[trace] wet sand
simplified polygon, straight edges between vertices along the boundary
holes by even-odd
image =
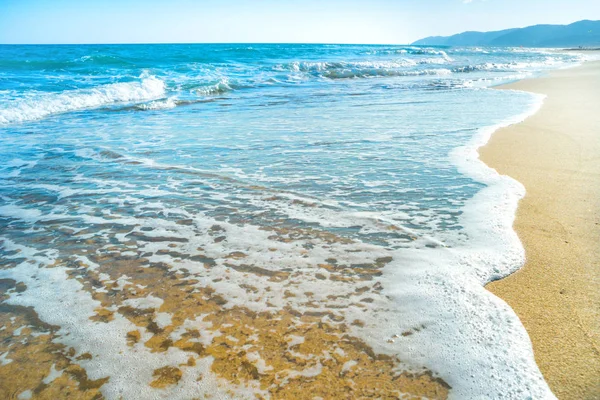
[[[446,399],[450,386],[427,371],[400,371],[401,360],[375,351],[351,332],[350,325],[363,326],[363,320],[345,318],[344,308],[331,303],[323,312],[314,292],[301,292],[299,284],[311,278],[348,285],[350,292],[342,297],[352,300],[353,305],[369,312],[382,288],[377,279],[382,269],[392,259],[379,258],[358,268],[329,259],[330,264],[309,265],[310,272],[268,270],[248,263],[249,255],[238,250],[223,257],[227,270],[220,272],[215,258],[207,255],[211,242],[221,242],[224,228],[217,224],[191,235],[206,238],[206,248],[189,249],[189,239],[153,235],[151,230],[128,233],[131,227],[112,223],[109,238],[82,238],[96,229],[97,234],[108,226],[90,226],[79,232],[53,225],[54,237],[43,236],[37,239],[48,246],[49,241],[61,249],[61,256],[38,271],[47,271],[43,278],[20,282],[10,279],[0,280],[0,399],[30,398],[34,399],[165,398],[255,398],[292,399],[334,398],[387,399]],[[78,291],[60,298],[59,302],[67,304],[76,294],[77,304],[61,327],[45,321],[49,314],[60,314],[62,310],[49,300],[46,311],[7,303],[9,297],[32,291],[53,296],[57,283],[48,278],[53,274],[65,281],[77,281]],[[217,292],[219,283],[241,278],[238,288],[257,295],[266,306],[264,311],[257,311],[242,305],[229,305],[236,297],[226,298]],[[349,245],[348,240],[331,235],[316,235],[311,230],[268,230],[271,246],[286,245],[307,236],[318,237],[328,245]],[[118,396],[109,385],[122,376],[111,372],[111,368],[132,373],[126,379],[147,381],[148,387],[136,397],[129,395]],[[14,268],[35,258],[22,249],[6,250],[9,244],[0,242],[0,268]],[[60,338],[80,336],[85,329],[107,333],[103,340],[63,344]],[[87,369],[96,364],[105,368],[95,375]],[[304,302],[302,312],[293,307],[294,298]],[[191,229],[190,220],[178,220],[176,224]],[[96,308],[81,313],[89,299]],[[113,240],[118,234],[127,235],[124,243]],[[268,291],[260,292],[260,285],[268,285]],[[170,262],[151,261],[158,256]],[[326,301],[334,302],[337,296],[329,295]],[[204,388],[213,387],[214,395]]]
[[[559,399],[600,399],[600,62],[587,62],[581,67],[553,72],[546,76],[514,83],[500,88],[530,91],[547,95],[543,106],[536,114],[519,124],[502,129],[495,133],[489,143],[480,150],[481,159],[500,173],[513,177],[524,185],[527,192],[518,209],[514,226],[525,247],[527,260],[523,268],[505,279],[489,284],[487,288],[508,303],[517,313],[531,337],[537,362],[546,380]]]
[[[45,228],[29,234],[30,249],[0,242],[0,269],[22,268],[24,282],[0,278],[0,393],[0,398],[79,399],[118,398],[113,390],[129,386],[129,380],[149,386],[138,398],[183,396],[181,390],[202,385],[208,395],[237,398],[248,389],[257,392],[256,398],[293,399],[315,398],[443,399],[448,397],[450,386],[430,371],[402,371],[402,359],[378,353],[353,333],[353,327],[365,326],[364,320],[351,318],[348,304],[369,316],[384,299],[380,277],[391,258],[356,251],[356,244],[347,238],[298,227],[263,227],[251,232],[263,239],[262,253],[294,254],[297,269],[281,269],[257,261],[241,237],[249,232],[243,227],[217,220],[197,225],[176,213],[160,216],[169,229],[155,227],[132,215],[142,214],[151,221],[158,217],[155,209],[143,204],[138,210],[123,202],[104,223],[69,225],[58,219],[39,221]],[[598,392],[598,299],[597,285],[592,284],[591,261],[597,260],[598,214],[587,215],[586,208],[598,211],[598,141],[590,141],[598,122],[593,95],[600,86],[596,68],[559,72],[541,88],[551,96],[543,110],[527,122],[494,135],[491,146],[482,151],[485,160],[524,183],[529,192],[519,212],[517,227],[527,248],[530,262],[523,272],[491,287],[517,310],[531,334],[543,372],[557,394],[563,390],[574,398],[593,398]],[[49,301],[37,309],[7,301],[29,291]],[[345,290],[319,298],[319,281],[328,287],[343,286]],[[26,227],[14,222],[4,229],[16,238]],[[42,258],[44,249],[61,248],[60,255]],[[329,256],[332,245],[348,257],[337,259]],[[578,126],[574,138],[564,134],[565,126]],[[511,280],[530,273],[527,282],[510,285]],[[321,255],[314,262],[308,255],[313,246]],[[41,203],[49,198],[30,196],[27,201]],[[541,273],[530,264],[538,257],[538,268],[552,270]],[[532,124],[542,114],[538,123],[552,123],[547,129]],[[408,337],[424,326],[399,334]],[[88,334],[96,335],[104,340],[87,340]],[[541,199],[526,207],[536,193]],[[519,85],[539,84],[545,80],[534,80]],[[523,211],[529,210],[530,220],[523,220]],[[561,212],[570,219],[558,223]],[[303,207],[313,207],[312,203],[299,203]],[[64,314],[66,304],[73,308]],[[524,144],[515,140],[532,140]]]

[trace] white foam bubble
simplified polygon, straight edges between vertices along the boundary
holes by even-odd
[[[10,364],[13,360],[9,358],[8,359],[9,352],[5,352],[0,355],[0,365],[2,365],[2,366]]]
[[[33,394],[32,390],[27,390],[22,392],[16,397],[20,400],[28,400],[32,398]]]
[[[6,300],[7,304],[33,307],[43,321],[60,327],[55,340],[76,350],[76,355],[91,353],[92,359],[78,361],[92,380],[111,377],[101,388],[102,395],[110,399],[127,398],[187,399],[195,397],[200,393],[211,393],[220,398],[227,398],[232,391],[236,398],[254,398],[254,393],[263,393],[257,385],[239,386],[230,384],[223,389],[223,382],[211,372],[212,357],[201,358],[195,367],[181,367],[187,363],[189,354],[174,347],[163,353],[153,353],[140,342],[132,348],[128,346],[126,339],[128,331],[139,329],[145,334],[145,328],[140,328],[115,312],[113,320],[105,323],[94,322],[90,320],[101,303],[93,298],[78,280],[68,278],[67,267],[44,268],[55,262],[56,251],[39,252],[35,249],[20,245],[6,238],[2,238],[2,246],[7,250],[19,250],[19,256],[28,258],[12,269],[0,270],[0,278],[24,282],[28,289]],[[153,379],[152,371],[167,366],[180,367],[183,373],[180,383],[160,390],[154,390],[148,385]],[[148,296],[133,305],[145,306],[147,301],[154,307],[163,300]]]
[[[351,328],[378,351],[399,355],[408,367],[417,370],[425,366],[451,384],[453,398],[523,398],[551,398],[549,391],[534,363],[530,344],[521,324],[507,305],[484,290],[481,284],[511,272],[523,262],[522,248],[511,227],[517,201],[524,192],[520,184],[497,175],[478,160],[476,149],[487,140],[496,127],[482,129],[470,144],[452,152],[453,161],[464,174],[489,185],[463,208],[461,221],[470,240],[455,248],[446,248],[439,238],[427,237],[413,243],[412,248],[393,251],[386,248],[359,243],[322,245],[317,237],[285,243],[271,239],[274,233],[255,225],[240,226],[167,205],[168,201],[144,201],[133,197],[111,198],[107,202],[135,201],[136,217],[102,218],[88,205],[77,206],[76,215],[41,212],[10,205],[0,207],[0,215],[31,221],[77,218],[87,224],[122,224],[152,227],[144,236],[188,239],[189,243],[150,242],[135,250],[156,253],[148,258],[151,262],[165,262],[174,270],[185,268],[198,279],[198,287],[209,285],[228,301],[225,307],[239,306],[258,311],[292,305],[295,310],[305,311],[303,294],[310,291],[319,310],[344,310],[346,319],[368,320],[365,328]],[[151,355],[141,346],[125,347],[125,332],[137,328],[118,315],[108,325],[91,322],[87,319],[98,304],[75,280],[62,284],[67,275],[60,265],[51,272],[23,263],[10,272],[0,272],[0,276],[8,276],[27,282],[28,290],[21,294],[11,294],[10,301],[34,307],[43,320],[61,326],[65,335],[58,340],[82,352],[94,350],[95,359],[81,362],[91,378],[112,377],[102,392],[109,398],[139,396],[138,390],[148,390],[152,369],[166,363],[175,366],[186,356],[174,348],[161,357]],[[335,228],[361,226],[363,232],[380,232],[390,227],[418,237],[416,232],[404,227],[391,216],[407,219],[410,213],[396,210],[392,213],[350,212],[332,200],[310,198],[288,193],[276,193],[283,198],[274,208],[288,218]],[[384,295],[370,294],[373,306],[362,308],[351,305],[342,297],[357,288],[351,283],[312,279],[315,271],[329,278],[333,273],[317,266],[333,256],[345,264],[368,262],[384,255],[393,255],[394,261],[387,266],[382,277],[371,282],[384,282]],[[333,65],[328,63],[288,67],[294,72],[336,77],[402,76],[407,71],[400,69],[417,65],[412,61],[404,64],[374,63]],[[179,386],[183,393],[213,393],[209,359],[204,359],[195,368],[186,368]],[[246,264],[272,271],[287,268],[307,277],[287,286],[224,266],[225,261],[234,266]],[[199,318],[185,321],[170,336],[176,341],[188,329],[200,329],[200,342],[207,345],[221,333]],[[199,247],[218,264],[208,270],[199,262],[179,259],[156,251],[167,249],[167,244],[175,245],[168,250],[194,255]],[[60,198],[84,194],[126,193],[118,189],[86,190],[53,185],[38,184],[30,186],[58,192]],[[183,216],[194,221],[188,228],[163,219],[142,216],[149,208],[167,216]],[[162,298],[148,297],[127,300],[123,303],[133,307],[161,309]],[[152,101],[141,95],[139,99],[149,109],[170,108],[170,104],[157,89],[158,100]],[[145,166],[211,173],[188,166],[168,166],[150,159],[139,159]],[[261,195],[240,195],[236,197],[262,210],[269,207]],[[431,49],[422,53],[442,57],[422,59],[423,64],[445,64],[448,54]],[[76,151],[77,156],[110,163],[96,151],[84,148]],[[215,223],[221,227],[226,240],[218,243],[205,232]],[[118,182],[83,179],[101,186],[124,186],[134,195],[136,186]],[[154,317],[159,328],[171,324],[171,314],[158,312]],[[50,264],[53,253],[46,251],[47,260],[41,260],[31,248],[27,258],[41,264]],[[144,191],[145,196],[169,197],[174,193],[157,188]],[[418,225],[426,225],[429,218],[425,209],[413,221]],[[255,354],[249,356],[260,371],[269,367]],[[119,289],[132,284],[127,276],[115,277]],[[313,376],[321,371],[316,365],[312,370],[296,372],[297,376]],[[239,261],[226,258],[231,252],[244,252],[245,258]],[[240,285],[250,282],[258,289],[256,293],[241,290]],[[414,73],[451,74],[447,69],[431,69]],[[301,343],[305,339],[295,336],[287,343],[290,347]],[[77,301],[65,303],[75,315],[68,316],[61,301],[70,299]],[[200,372],[210,377],[201,384],[194,380]],[[229,169],[240,178],[248,178],[242,169]],[[211,199],[225,200],[227,193],[213,193]],[[79,255],[79,259],[93,269],[100,267]],[[158,396],[182,397],[168,389]],[[99,274],[104,283],[114,282],[108,274]],[[122,242],[128,241],[126,232],[113,237]],[[298,299],[284,297],[286,291],[297,293]],[[385,135],[375,141],[390,142],[394,138]],[[78,110],[77,106],[48,113]],[[100,334],[106,330],[115,331],[105,338]],[[126,368],[126,363],[138,365],[132,371]],[[316,207],[306,207],[293,200],[309,203]],[[337,300],[329,300],[327,295],[341,295]],[[152,335],[141,329],[145,341]],[[72,91],[85,97],[94,93]],[[89,342],[100,339],[98,349]],[[120,253],[135,256],[136,251]],[[145,79],[133,85],[143,86]],[[93,237],[94,232],[79,238]]]
[[[168,313],[156,313],[155,317],[155,321],[159,327],[159,328],[163,329],[168,326],[171,325],[172,321],[172,315]]]
[[[305,74],[321,76],[326,78],[335,79],[377,77],[385,76],[389,77],[412,76],[435,75],[449,75],[453,72],[446,68],[410,70],[406,67],[413,67],[419,63],[412,60],[398,60],[394,61],[364,61],[348,62],[344,61],[336,62],[294,62],[287,64],[274,67],[280,70],[287,70],[299,74]],[[426,59],[422,64],[445,64],[448,60],[440,59]]]
[[[85,109],[95,108],[116,103],[140,102],[159,98],[165,95],[165,82],[153,76],[143,76],[142,81],[110,84],[88,89],[79,89],[56,93],[42,92],[30,92],[27,97],[21,98],[10,102],[2,103],[0,110],[0,124],[5,124],[29,121],[41,119],[50,115]]]
[[[175,98],[169,98],[164,100],[158,100],[147,103],[144,103],[137,106],[138,109],[143,110],[161,110],[174,108],[178,105]]]
[[[50,369],[50,370],[49,374],[41,381],[45,384],[48,385],[62,375],[63,371],[64,370],[57,370],[55,364],[53,364]]]
[[[8,217],[28,221],[36,221],[40,218],[42,214],[40,210],[36,209],[28,209],[15,205],[4,205],[0,207],[0,216]]]
[[[370,341],[378,351],[400,355],[407,366],[413,368],[428,367],[441,376],[451,387],[450,398],[554,399],[536,364],[528,335],[515,313],[507,304],[484,289],[483,285],[491,280],[506,276],[524,263],[524,250],[512,226],[518,201],[524,194],[523,186],[509,177],[501,176],[478,159],[477,148],[486,143],[492,133],[500,127],[519,122],[539,109],[543,96],[532,96],[531,107],[527,112],[495,126],[482,129],[466,146],[455,149],[451,157],[462,173],[488,185],[464,205],[461,222],[469,239],[465,245],[453,248],[415,249],[403,249],[395,252],[393,262],[386,266],[384,272],[384,294],[390,297],[395,305],[394,311],[374,314],[367,327],[359,334],[375,339]]]

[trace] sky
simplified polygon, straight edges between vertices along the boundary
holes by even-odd
[[[600,20],[600,0],[340,0],[70,0],[0,0],[0,44],[31,43],[225,43],[229,42],[246,43],[355,43],[406,44],[426,36],[449,35],[468,30],[487,31],[545,23],[564,24],[583,19]]]

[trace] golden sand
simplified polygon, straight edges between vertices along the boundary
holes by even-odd
[[[124,316],[137,327],[123,338],[131,346],[142,344],[151,352],[166,353],[172,346],[185,351],[189,357],[187,363],[176,366],[166,365],[153,371],[150,387],[159,390],[177,385],[187,367],[191,370],[201,360],[211,359],[211,371],[224,382],[223,388],[254,385],[274,399],[353,398],[402,399],[445,399],[450,387],[427,371],[415,373],[402,372],[398,358],[376,353],[365,343],[349,333],[349,326],[363,324],[360,320],[346,320],[342,310],[335,309],[325,312],[315,304],[315,311],[300,312],[290,307],[275,309],[271,304],[266,312],[257,312],[238,306],[228,307],[228,302],[207,284],[202,285],[193,273],[185,269],[174,269],[167,263],[151,262],[141,254],[137,256],[121,255],[119,245],[107,246],[100,240],[87,239],[85,248],[87,256],[97,266],[93,268],[73,258],[82,250],[75,245],[78,235],[71,232],[58,237],[64,256],[48,268],[69,266],[70,279],[77,279],[100,305],[89,323],[102,324]],[[6,328],[0,331],[0,355],[6,352],[11,362],[0,367],[0,399],[13,399],[27,390],[34,398],[45,399],[65,398],[82,399],[102,398],[101,388],[111,377],[91,381],[77,361],[93,359],[90,353],[77,355],[75,350],[56,343],[57,327],[45,324],[31,308],[1,304],[8,294],[26,290],[23,284],[10,280],[0,280],[0,324]],[[356,291],[347,296],[359,307],[369,308],[369,294],[376,295],[383,287],[372,278],[381,274],[381,269],[392,260],[388,257],[376,259],[371,265],[363,265],[359,268],[337,264],[335,260],[314,267],[316,278],[359,283]],[[247,257],[243,252],[232,252],[227,258],[229,268],[249,275],[248,281],[259,279],[290,288],[282,293],[283,298],[295,298],[293,282],[304,278],[296,272],[273,271],[239,263]],[[140,247],[138,241],[171,243],[157,253],[189,258],[202,263],[207,270],[214,267],[214,260],[200,252],[193,257],[180,252],[170,238],[131,236],[126,245]],[[126,301],[151,295],[164,300],[158,309],[131,307]],[[276,231],[273,239],[289,241],[312,232]],[[172,317],[167,326],[157,325],[157,313],[167,313]],[[302,293],[306,308],[311,309],[312,293]],[[243,284],[241,288],[254,293],[258,289],[249,284]],[[55,380],[48,380],[50,370],[57,371]],[[116,280],[127,275],[127,283],[121,285]],[[219,225],[211,228],[218,240]],[[185,332],[174,339],[172,333],[177,330]],[[332,242],[338,240],[332,235],[324,239]],[[110,276],[111,280],[102,279],[100,275]],[[197,326],[185,322],[199,321]],[[327,276],[317,271],[328,271]]]
[[[244,261],[249,256],[241,251],[233,251],[225,257],[226,268],[248,277],[239,287],[248,293],[258,293],[255,281],[282,289],[278,304],[302,303],[302,313],[290,306],[276,307],[266,300],[264,313],[232,305],[208,283],[200,283],[201,274],[161,262],[149,262],[151,254],[142,250],[144,242],[158,245],[157,255],[167,255],[173,260],[190,260],[208,271],[216,264],[200,247],[194,256],[184,249],[185,239],[177,237],[159,237],[111,224],[76,232],[56,226],[47,226],[56,235],[35,239],[61,247],[61,256],[51,268],[68,266],[70,279],[77,279],[99,304],[89,323],[105,325],[117,318],[127,318],[135,327],[122,339],[132,346],[142,346],[158,355],[176,347],[186,353],[187,363],[161,366],[153,371],[149,387],[158,391],[178,385],[183,375],[203,360],[211,360],[211,372],[221,379],[225,388],[241,385],[257,387],[274,399],[345,398],[447,398],[449,385],[427,371],[415,373],[403,372],[400,359],[376,353],[364,342],[350,334],[351,326],[361,326],[364,321],[347,318],[335,304],[317,304],[311,292],[299,292],[297,283],[308,278],[350,283],[355,290],[343,295],[350,305],[367,310],[383,288],[376,279],[390,259],[383,256],[359,267],[339,264],[334,258],[301,272],[266,269]],[[512,86],[550,95],[542,110],[524,123],[498,132],[481,152],[484,161],[524,183],[528,194],[521,204],[515,225],[527,249],[528,263],[522,271],[488,288],[506,300],[516,310],[531,335],[539,365],[553,389],[562,398],[584,399],[600,397],[599,316],[599,207],[600,152],[599,117],[600,69],[597,63],[582,68],[557,72],[549,78],[527,81]],[[5,357],[0,366],[0,398],[13,399],[27,391],[35,399],[102,399],[102,387],[111,377],[90,380],[80,362],[94,360],[91,353],[80,354],[57,341],[59,327],[42,322],[32,308],[9,305],[1,301],[26,289],[23,283],[0,279],[0,356]],[[311,230],[272,228],[272,241],[287,243],[315,236],[325,244],[343,245],[347,239]],[[151,295],[163,301],[158,309],[132,307],[128,301]],[[78,236],[109,227],[112,236],[82,239]],[[223,240],[222,228],[215,224],[209,232],[216,244]],[[157,322],[157,313],[170,314],[169,324],[160,326]],[[98,266],[91,268],[76,257],[85,255]],[[0,267],[13,268],[19,260],[6,259]],[[128,242],[113,241],[116,233],[127,234]],[[227,272],[213,281],[228,280]],[[179,220],[178,225],[190,225],[190,220]],[[119,284],[118,278],[125,276],[129,278]],[[188,322],[201,320],[197,327]]]
[[[522,123],[502,129],[495,133],[488,144],[480,150],[481,159],[500,173],[513,177],[524,185],[527,192],[518,209],[514,226],[525,247],[527,260],[525,266],[519,271],[503,280],[489,284],[487,288],[508,303],[517,313],[531,337],[537,362],[546,380],[559,399],[600,399],[600,62],[589,62],[580,67],[552,72],[549,76],[527,80],[504,86],[503,89],[523,90],[548,95],[540,111]]]

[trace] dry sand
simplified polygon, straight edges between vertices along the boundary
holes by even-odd
[[[540,111],[520,124],[499,130],[485,147],[480,149],[481,159],[500,173],[513,177],[524,185],[527,192],[518,209],[514,226],[526,249],[527,262],[521,270],[503,280],[489,284],[487,288],[508,303],[517,313],[531,337],[537,362],[549,385],[559,399],[600,399],[600,62],[589,62],[580,67],[554,72],[545,77],[526,80],[502,87],[502,89],[513,89],[546,94],[546,99]]]

